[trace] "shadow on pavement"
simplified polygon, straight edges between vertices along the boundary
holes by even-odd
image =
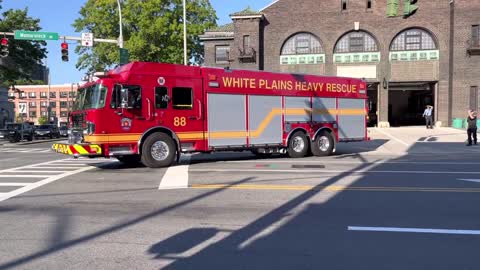
[[[392,269],[474,269],[478,264],[478,249],[480,237],[464,236],[371,232],[353,232],[347,230],[348,226],[389,226],[396,227],[451,228],[472,229],[480,227],[478,206],[480,202],[479,193],[450,193],[446,191],[419,192],[414,189],[400,192],[388,190],[398,184],[421,183],[434,186],[447,181],[458,172],[449,168],[432,164],[429,170],[445,170],[444,174],[435,175],[399,173],[369,174],[375,170],[390,170],[390,164],[373,164],[363,160],[365,164],[360,164],[323,182],[300,194],[247,225],[234,231],[223,239],[204,248],[193,255],[177,259],[163,269],[185,270],[190,269],[277,269]],[[158,209],[105,229],[69,240],[51,243],[48,248],[0,265],[0,269],[10,269],[55,253],[61,252],[98,238],[150,220],[159,216],[215,195],[226,190],[222,188],[212,190],[167,207]],[[156,241],[145,251],[159,259],[175,253],[182,253],[212,238],[221,228],[195,227],[161,241]],[[334,193],[326,188],[357,174],[358,170],[364,172],[349,187],[369,187],[390,185],[380,190],[355,190],[341,189]],[[227,188],[247,183],[255,178],[251,177],[227,183]],[[413,163],[406,168],[411,171],[424,170]],[[410,152],[416,152],[417,143],[402,160],[409,157]],[[62,236],[67,228],[61,227],[57,228]],[[431,156],[429,161],[436,161],[437,157]],[[463,187],[472,184],[458,183]]]

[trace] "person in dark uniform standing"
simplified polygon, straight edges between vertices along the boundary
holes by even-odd
[[[472,136],[473,138],[473,142],[476,146],[477,144],[477,114],[475,111],[471,110],[468,111],[467,124],[467,130],[468,142],[467,146],[471,146],[472,144]]]

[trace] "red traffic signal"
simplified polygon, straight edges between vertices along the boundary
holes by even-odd
[[[8,46],[8,39],[6,38],[2,38],[0,42],[0,57],[7,57],[9,53]]]
[[[68,62],[69,58],[68,53],[68,43],[64,42],[62,43],[61,44],[61,55],[62,61],[67,62]]]

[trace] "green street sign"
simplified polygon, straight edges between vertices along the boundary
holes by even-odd
[[[119,48],[120,60],[120,65],[123,65],[129,63],[129,52],[128,50],[123,48]]]
[[[15,30],[14,33],[14,39],[21,40],[57,40],[59,39],[59,35],[58,33],[50,32],[37,32],[33,31]]]

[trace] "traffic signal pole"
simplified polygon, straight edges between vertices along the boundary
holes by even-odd
[[[114,39],[106,39],[94,38],[94,42],[105,43],[119,44],[119,41]],[[59,36],[59,40],[70,40],[81,41],[82,39],[81,37],[69,36]],[[12,32],[0,32],[0,37],[1,35],[6,36],[14,36],[16,35]]]

